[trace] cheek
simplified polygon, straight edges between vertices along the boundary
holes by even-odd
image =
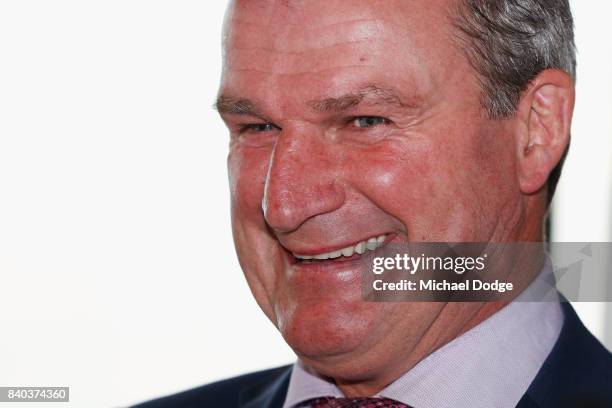
[[[443,149],[437,148],[431,141],[424,138],[407,138],[392,141],[362,152],[347,160],[356,164],[345,177],[376,206],[399,220],[411,234],[417,231],[419,226],[429,222],[432,213],[440,216],[449,207],[444,202],[452,184],[453,164],[443,159],[446,153]],[[415,235],[411,239],[418,239]]]
[[[232,210],[232,217],[241,218],[251,216],[253,212],[258,212],[261,208],[265,181],[270,154],[270,150],[261,148],[249,149],[242,147],[235,147],[230,150],[228,158],[228,171]]]
[[[498,141],[491,143],[485,141],[486,137],[477,133],[472,136],[468,132],[461,134],[444,133],[439,137],[406,138],[360,153],[359,158],[353,157],[350,161],[360,164],[361,168],[350,177],[358,187],[375,205],[396,218],[405,226],[409,239],[417,241],[455,241],[483,239],[490,235],[498,219],[499,211],[512,188],[512,160],[508,153],[512,150]]]
[[[276,292],[278,270],[282,262],[275,240],[267,231],[262,212],[261,206],[269,156],[269,149],[256,149],[232,148],[228,157],[228,170],[231,200],[231,214],[233,234],[238,259],[250,288],[258,304],[269,318],[275,323],[275,318],[272,306]]]
[[[518,180],[516,166],[516,157],[513,138],[505,132],[501,131],[492,131],[484,134],[477,145],[474,148],[474,155],[476,158],[478,166],[477,171],[478,171],[479,185],[486,187],[489,193],[487,197],[489,201],[495,200],[508,203],[509,196],[517,196],[520,189],[518,184]]]

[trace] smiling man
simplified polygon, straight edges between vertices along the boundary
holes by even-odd
[[[388,245],[415,242],[537,242],[543,239],[543,223],[568,144],[574,97],[574,52],[571,14],[566,0],[284,0],[236,0],[229,7],[224,30],[224,69],[216,106],[230,133],[229,174],[234,239],[240,263],[257,303],[298,356],[297,364],[234,378],[148,403],[146,407],[547,407],[612,406],[612,357],[581,325],[570,306],[552,302],[368,302],[363,299],[360,286],[364,258]]]

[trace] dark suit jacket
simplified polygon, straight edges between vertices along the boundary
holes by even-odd
[[[612,407],[612,355],[585,328],[568,302],[563,304],[565,319],[559,338],[538,374],[517,406],[521,408],[559,408],[572,407],[589,408]],[[192,408],[211,407],[234,408],[281,408],[286,395],[292,365],[288,365],[224,380],[135,406],[141,408]],[[478,395],[473,395],[476,400]]]

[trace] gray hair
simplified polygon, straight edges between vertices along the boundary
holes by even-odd
[[[483,105],[490,117],[497,118],[509,117],[514,114],[521,93],[535,76],[545,69],[554,68],[563,70],[575,80],[575,68],[576,64],[572,17],[568,0],[459,0],[460,6],[454,19],[455,24],[459,31],[459,37],[464,43],[468,59],[478,73],[483,90]]]
[[[567,72],[575,81],[576,60],[572,16],[568,0],[459,0],[459,6],[453,18],[453,22],[458,29],[458,37],[467,55],[468,60],[477,72],[482,88],[482,104],[490,118],[507,118],[515,114],[521,94],[540,72],[547,69],[557,69]],[[548,182],[549,200],[554,192],[566,154],[550,175]]]

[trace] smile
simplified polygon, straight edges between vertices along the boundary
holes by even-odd
[[[291,254],[296,258],[302,260],[320,260],[333,259],[341,257],[350,257],[356,253],[360,255],[369,251],[373,251],[382,246],[387,236],[386,234],[375,237],[372,237],[366,240],[358,242],[357,244],[345,247],[337,250],[311,255],[305,255],[294,253]]]

